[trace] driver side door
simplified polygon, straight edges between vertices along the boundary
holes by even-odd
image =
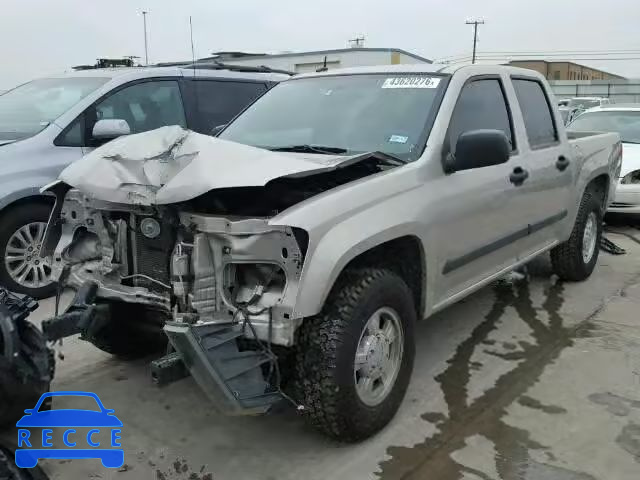
[[[452,115],[445,142],[445,149],[455,156],[456,142],[461,134],[472,130],[489,129],[501,130],[505,133],[511,145],[510,160],[506,163],[458,171],[443,177],[445,194],[441,205],[436,207],[442,210],[439,224],[435,227],[440,263],[438,272],[440,280],[434,284],[439,293],[435,298],[436,308],[453,300],[489,277],[514,264],[517,260],[519,240],[527,234],[527,223],[518,212],[512,209],[510,203],[517,191],[510,179],[510,175],[521,160],[517,147],[510,107],[502,78],[498,76],[482,76],[469,79],[462,89]]]

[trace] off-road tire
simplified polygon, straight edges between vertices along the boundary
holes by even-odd
[[[315,427],[325,434],[340,441],[355,442],[374,435],[391,421],[404,398],[411,374],[415,355],[414,328],[416,313],[414,301],[410,290],[401,277],[386,269],[376,268],[348,269],[343,273],[329,296],[321,313],[314,317],[306,319],[299,330],[295,375],[292,390],[297,402],[304,407],[303,412]],[[360,399],[356,391],[354,377],[354,365],[355,355],[362,332],[372,314],[384,306],[393,308],[399,315],[404,334],[403,358],[395,383],[387,397],[375,407],[365,405]]]
[[[168,339],[162,328],[169,317],[162,312],[144,307],[146,306],[122,302],[111,304],[111,317],[109,322],[97,332],[93,332],[92,338],[86,338],[100,350],[127,360],[132,360],[166,352]]]
[[[0,214],[0,284],[11,291],[24,294],[37,299],[41,299],[49,297],[55,294],[57,288],[55,282],[43,287],[35,288],[29,288],[16,283],[11,277],[6,268],[5,259],[7,244],[12,235],[21,227],[27,224],[35,222],[48,222],[51,210],[51,206],[43,202],[35,202],[10,208]]]
[[[582,281],[588,278],[593,271],[598,259],[603,228],[602,223],[602,200],[596,192],[586,191],[581,201],[570,238],[552,249],[550,254],[553,271],[564,281]],[[585,226],[589,216],[594,211],[596,215],[597,226],[596,248],[589,262],[585,264],[582,253]]]
[[[41,332],[31,323],[24,321],[18,325],[21,344],[19,352],[20,359],[28,366],[28,372],[18,370],[15,366],[15,362],[10,362],[8,358],[0,355],[0,428],[14,426],[21,417],[25,408],[33,408],[42,394],[49,391],[50,383],[54,376],[55,362],[53,351],[47,347],[46,342]],[[49,400],[41,406],[40,410],[48,410],[52,406]],[[0,348],[2,345],[2,339],[0,339]]]

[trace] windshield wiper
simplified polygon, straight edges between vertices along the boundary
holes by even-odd
[[[337,147],[317,145],[302,144],[300,145],[295,145],[276,147],[270,147],[267,149],[271,151],[282,152],[312,153],[323,154],[342,154],[347,153],[347,149]]]
[[[622,143],[635,144],[640,144],[640,142],[636,141],[622,140],[621,141]]]

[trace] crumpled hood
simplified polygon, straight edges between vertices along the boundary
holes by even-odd
[[[220,139],[186,130],[178,126],[170,126],[138,134],[118,138],[93,151],[69,166],[60,175],[59,179],[97,199],[111,202],[144,205],[175,203],[190,200],[211,190],[220,188],[262,186],[276,178],[290,176],[305,176],[347,166],[361,160],[365,156],[305,155],[273,152]]]
[[[620,177],[623,177],[628,174],[636,170],[640,170],[640,144],[622,143],[623,151],[623,155],[620,174]]]

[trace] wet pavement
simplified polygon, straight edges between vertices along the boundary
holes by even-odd
[[[530,266],[526,279],[513,276],[486,288],[418,325],[416,362],[413,378],[403,406],[391,425],[374,438],[359,445],[341,445],[327,440],[306,426],[291,408],[284,407],[265,417],[226,418],[216,413],[190,378],[161,389],[152,386],[147,361],[122,362],[74,338],[64,343],[65,361],[59,361],[54,390],[84,390],[97,392],[107,408],[113,408],[124,424],[123,437],[126,465],[120,471],[104,469],[97,460],[74,461],[56,460],[41,462],[53,479],[97,478],[178,480],[217,479],[315,479],[560,480],[638,480],[640,472],[640,231],[619,226],[608,238],[627,250],[627,255],[615,256],[602,252],[596,272],[586,283],[562,284],[549,272],[548,260],[542,257]],[[41,318],[51,312],[52,302],[45,302],[38,313]]]

